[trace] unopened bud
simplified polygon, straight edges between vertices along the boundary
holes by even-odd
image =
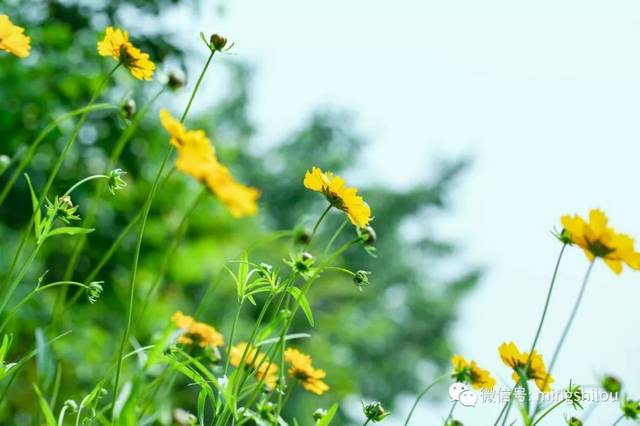
[[[314,421],[318,422],[319,421],[324,417],[326,416],[327,412],[325,409],[319,408],[313,413],[313,417]]]
[[[181,88],[185,85],[186,79],[184,74],[180,71],[173,71],[169,73],[168,78],[167,84],[172,90],[176,90]]]
[[[360,231],[362,239],[364,244],[369,245],[374,245],[377,240],[377,235],[373,227],[369,226],[367,226]]]
[[[215,33],[211,35],[210,40],[211,45],[215,51],[221,51],[225,47],[227,43],[227,39],[224,37],[216,33]]]
[[[123,104],[122,109],[124,114],[126,118],[130,119],[135,115],[136,111],[136,104],[134,100],[133,99],[129,99]]]

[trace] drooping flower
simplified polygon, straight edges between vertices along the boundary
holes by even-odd
[[[3,14],[0,14],[0,49],[8,52],[18,57],[23,58],[29,56],[30,52],[30,37],[24,34],[24,28],[13,24],[7,15]]]
[[[508,343],[503,343],[498,350],[501,358],[504,364],[510,367],[514,370],[512,377],[514,381],[518,382],[520,378],[519,370],[525,371],[528,360],[529,364],[527,371],[527,380],[534,380],[540,391],[545,393],[551,391],[551,385],[554,381],[553,377],[549,375],[544,364],[542,356],[535,349],[529,362],[529,352],[520,352],[516,345],[512,342]]]
[[[127,32],[118,28],[109,27],[106,28],[104,37],[97,45],[98,53],[102,56],[109,56],[121,63],[126,67],[135,78],[142,80],[151,80],[155,69],[155,64],[149,59],[149,55],[141,51],[137,48],[129,41]]]
[[[175,168],[205,184],[211,191],[229,210],[234,217],[240,217],[253,215],[257,214],[257,203],[260,193],[257,189],[246,186],[236,181],[227,168],[218,162],[213,146],[203,130],[188,130],[166,110],[160,110],[160,121],[171,137],[170,142],[177,150],[177,156],[175,164]]]
[[[301,382],[305,390],[320,395],[329,390],[329,386],[322,381],[326,376],[325,370],[319,369],[315,369],[312,365],[312,360],[310,356],[302,353],[296,349],[288,348],[285,352],[285,361],[290,364],[289,375]]]
[[[456,381],[471,384],[473,388],[478,389],[492,390],[496,384],[496,380],[492,377],[488,371],[479,367],[475,361],[468,361],[463,357],[459,355],[454,355],[451,360],[452,365],[453,367],[452,376]]]
[[[192,317],[185,315],[179,310],[172,315],[172,320],[176,326],[184,330],[184,334],[178,338],[178,343],[189,345],[197,345],[203,348],[214,348],[224,346],[224,338],[216,329],[208,324],[196,321]]]
[[[259,352],[257,348],[249,347],[245,356],[244,363],[244,368],[249,371],[255,371],[257,380],[263,380],[267,387],[273,390],[277,384],[278,378],[277,379],[278,366],[269,359],[266,354]],[[245,342],[240,342],[232,347],[229,354],[230,358],[230,363],[235,367],[239,367],[242,361],[242,357],[248,344]]]
[[[304,179],[304,187],[310,190],[323,193],[331,205],[345,212],[352,223],[358,227],[363,228],[367,226],[371,219],[371,209],[361,196],[357,195],[357,188],[346,188],[344,179],[329,172],[324,172],[317,167],[313,167],[312,170],[306,172]]]
[[[634,269],[640,269],[640,253],[636,252],[634,246],[634,240],[628,235],[616,232],[614,228],[608,226],[608,219],[602,211],[597,209],[591,209],[588,223],[578,215],[571,216],[567,215],[562,216],[561,221],[565,231],[569,234],[571,242],[581,247],[589,260],[592,261],[599,256],[615,274],[620,274],[623,268],[623,263]]]

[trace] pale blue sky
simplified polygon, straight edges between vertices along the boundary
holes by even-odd
[[[503,340],[512,340],[525,349],[531,342],[559,246],[549,233],[564,212],[587,214],[589,207],[603,207],[616,227],[640,238],[640,205],[637,200],[640,178],[639,157],[640,69],[640,4],[636,1],[401,1],[275,0],[256,2],[237,0],[228,3],[228,15],[222,21],[204,1],[202,13],[189,19],[187,11],[173,13],[166,23],[189,22],[191,32],[183,32],[184,42],[197,43],[197,32],[221,32],[237,43],[234,50],[240,58],[257,66],[252,114],[262,131],[260,141],[266,145],[296,128],[316,107],[328,105],[354,112],[358,129],[373,143],[365,157],[368,172],[355,179],[370,178],[402,186],[430,178],[437,159],[469,154],[475,161],[454,195],[455,214],[438,219],[436,231],[457,241],[463,248],[463,256],[447,267],[453,270],[463,264],[486,265],[487,272],[481,285],[465,301],[453,339],[460,351],[507,381],[510,375],[497,356],[497,347]],[[571,379],[591,384],[600,373],[611,372],[623,377],[638,399],[640,392],[637,333],[640,273],[626,272],[619,278],[598,263],[576,323],[557,366],[557,383],[564,385]],[[587,266],[583,253],[570,249],[561,268],[557,290],[539,348],[549,359]],[[459,408],[456,417],[468,424],[489,424],[500,407],[484,405],[474,409]],[[437,424],[448,411],[448,403],[432,404],[424,402],[414,424]],[[601,406],[591,420],[596,424],[610,424],[617,415],[616,405]],[[389,425],[403,418],[411,401],[404,399]],[[208,82],[210,94],[224,80],[214,77]],[[552,424],[561,423],[561,411]]]

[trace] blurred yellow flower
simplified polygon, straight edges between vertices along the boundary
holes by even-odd
[[[361,196],[357,195],[357,189],[345,187],[345,183],[344,179],[329,172],[325,172],[314,166],[311,170],[306,172],[304,179],[304,186],[310,190],[323,193],[331,205],[345,212],[352,223],[362,228],[366,227],[371,219],[371,209]]]
[[[555,379],[547,373],[542,356],[534,350],[530,360],[529,367],[527,371],[527,380],[533,379],[540,391],[545,393],[551,391],[551,386]],[[498,350],[501,358],[504,364],[510,367],[514,370],[512,377],[514,381],[518,382],[520,376],[516,369],[524,370],[530,355],[526,352],[520,352],[516,345],[512,342],[509,343],[503,343]]]
[[[248,348],[244,361],[244,368],[249,371],[253,371],[257,368],[256,375],[257,380],[263,380],[267,387],[274,389],[278,380],[277,376],[278,366],[268,359],[267,355],[259,351],[253,347]],[[247,346],[247,342],[240,342],[232,347],[229,354],[230,358],[230,362],[234,367],[238,367],[242,360],[242,356]]]
[[[218,162],[215,151],[210,141],[203,130],[188,130],[166,110],[161,110],[159,115],[163,126],[171,136],[170,143],[178,150],[175,165],[177,169],[193,177],[197,180],[204,183],[211,191],[229,210],[234,217],[240,217],[253,215],[257,214],[257,203],[260,193],[257,189],[243,185],[235,180],[226,167]]]
[[[30,53],[30,37],[24,35],[24,28],[14,25],[11,21],[8,16],[4,14],[0,14],[0,50],[3,50],[22,58],[27,57]]]
[[[183,314],[181,311],[177,311],[172,315],[172,320],[177,327],[184,330],[184,334],[179,337],[177,342],[182,344],[191,345],[196,344],[203,348],[212,348],[224,346],[224,338],[215,328],[207,324],[196,321],[191,317]]]
[[[561,222],[565,230],[570,236],[571,242],[582,248],[587,257],[591,262],[596,257],[600,257],[614,273],[620,274],[623,268],[623,263],[634,269],[640,269],[640,253],[636,252],[634,246],[634,240],[628,235],[616,232],[612,227],[608,226],[608,219],[602,211],[597,209],[591,209],[588,223],[578,215],[571,216],[567,215],[562,216]]]
[[[475,361],[468,361],[463,357],[459,355],[454,355],[451,360],[453,368],[452,377],[457,381],[471,384],[473,388],[478,389],[492,390],[496,384],[496,380],[492,377],[488,371],[479,367]]]
[[[312,365],[312,360],[310,356],[302,353],[296,349],[288,348],[285,352],[285,361],[288,362],[291,366],[288,372],[291,377],[295,378],[301,382],[305,390],[320,395],[329,390],[329,386],[322,381],[326,376],[326,372],[321,369],[315,369]]]
[[[152,80],[151,79],[155,69],[155,65],[149,58],[148,54],[142,52],[129,41],[127,32],[118,28],[108,26],[105,31],[105,35],[102,41],[98,42],[97,47],[98,53],[102,56],[110,56],[125,66],[136,79]]]

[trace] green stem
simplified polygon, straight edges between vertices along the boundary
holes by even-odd
[[[319,218],[316,222],[312,230],[312,232],[309,239],[306,244],[305,247],[309,246],[317,231],[319,227],[319,226],[325,217],[332,207],[330,203],[325,210],[324,210]]]
[[[542,386],[542,390],[546,387],[558,358],[561,350],[570,330],[582,301],[586,288],[587,284],[595,263],[595,258],[590,263],[584,276],[581,287],[568,320],[565,326],[560,339],[557,345],[548,368],[546,376]],[[532,417],[534,419],[541,406],[540,403],[538,403],[535,408]]]
[[[372,419],[368,419],[364,422],[363,426],[367,426],[371,420]]]
[[[552,406],[548,409],[536,420],[530,425],[533,426],[534,426],[540,422],[541,420],[555,409],[565,402],[565,400],[563,399]]]
[[[341,226],[336,230],[327,244],[323,252],[323,256],[325,256],[331,248],[333,245],[335,241],[340,234],[344,228],[349,222],[349,219],[345,219]]]
[[[456,400],[457,401],[453,401],[452,405],[447,417],[447,421],[451,419],[456,406],[457,406],[458,401]]]
[[[120,108],[116,105],[105,103],[90,105],[85,106],[62,115],[56,118],[48,125],[44,128],[32,143],[26,152],[24,156],[5,185],[0,193],[0,206],[3,204],[16,181],[33,158],[37,149],[46,136],[59,126],[62,122],[79,115],[95,111],[108,110],[115,110]]]
[[[4,320],[0,326],[0,334],[20,308],[32,298],[40,292],[53,287],[62,286],[77,286],[89,289],[87,285],[83,283],[71,281],[60,281],[51,283],[44,286],[38,287],[29,293],[8,312]]]
[[[10,268],[7,274],[3,287],[6,287],[10,281],[23,249],[28,239],[35,221],[35,212],[40,209],[60,169],[67,154],[73,145],[87,117],[89,111],[88,109],[83,112],[78,121],[58,158],[48,179],[36,206],[35,206],[29,222],[23,232],[22,237],[15,254]],[[87,108],[93,105],[95,101],[102,91],[107,82],[121,64],[119,63],[102,80],[94,92],[87,106]],[[0,309],[0,314],[16,287],[12,286],[8,290],[5,295],[2,309]]]
[[[229,337],[226,360],[225,365],[223,377],[226,377],[228,372],[230,361],[230,357],[229,355],[234,341],[237,324],[238,323],[242,306],[242,303],[239,303],[236,312],[232,325]]]
[[[448,375],[444,375],[439,377],[428,385],[427,385],[423,391],[419,393],[415,400],[409,413],[405,421],[404,426],[408,426],[411,418],[419,402],[430,389],[442,380],[448,377]]]
[[[141,222],[134,254],[129,287],[129,301],[127,309],[127,322],[120,345],[113,391],[111,413],[111,421],[115,421],[115,406],[121,373],[124,352],[130,333],[132,324],[138,263],[147,219],[159,182],[165,167],[173,151],[173,147],[169,146],[164,156],[146,200],[141,220]],[[193,90],[186,108],[180,120],[182,124],[186,117],[214,54],[216,50],[212,50],[207,61]]]
[[[137,130],[142,119],[146,114],[150,108],[164,91],[164,85],[143,107],[135,116],[131,122],[119,137],[111,154],[107,170],[114,170],[124,149]],[[98,211],[100,200],[105,188],[105,184],[100,184],[94,190],[92,200],[81,226],[85,228],[92,228]],[[84,234],[79,236],[66,267],[64,275],[64,280],[70,280],[72,276],[78,261],[88,237]],[[65,306],[64,301],[65,301],[68,287],[64,287],[57,296],[54,311],[54,318],[57,318]]]
[[[170,262],[173,258],[175,252],[187,228],[190,218],[199,205],[206,197],[209,192],[208,188],[205,185],[183,216],[171,242],[166,251],[157,276],[153,283],[149,288],[143,300],[143,305],[137,315],[138,320],[142,318],[148,306],[150,298],[153,293],[163,280],[167,269]]]
[[[566,243],[563,243],[553,271],[541,317],[531,347],[524,370],[526,375],[530,366],[531,360],[540,336],[548,310],[556,279],[560,264],[567,245]],[[513,402],[513,395],[515,390],[515,386],[511,392],[509,400],[502,409],[494,425],[495,426],[497,425],[503,415],[505,415],[505,420],[508,415],[511,405]]]
[[[89,176],[77,182],[64,193],[62,197],[70,196],[70,194],[80,186],[85,183],[93,180],[100,179],[109,179],[109,176],[100,174],[96,175]]]
[[[624,414],[620,416],[612,425],[613,426],[615,426],[619,424],[625,417],[625,415]]]

